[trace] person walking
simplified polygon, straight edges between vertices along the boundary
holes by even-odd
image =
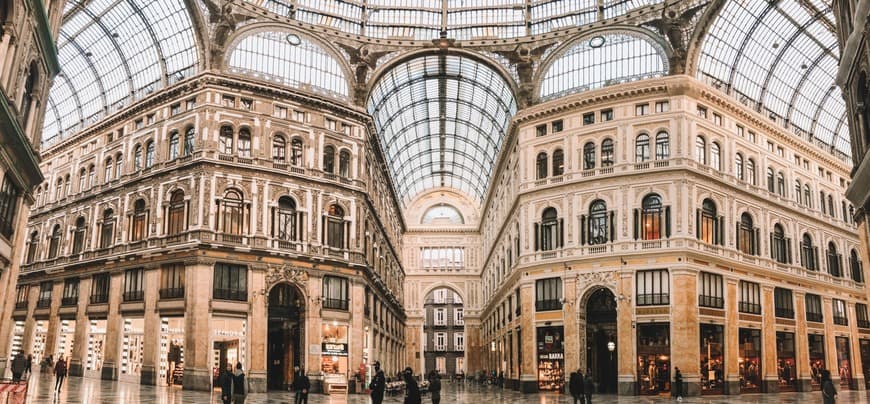
[[[25,371],[26,367],[26,360],[23,355],[19,353],[19,354],[14,357],[11,364],[11,369],[13,377],[12,380],[16,383],[20,381],[22,377],[22,375]]]
[[[63,356],[60,356],[54,367],[54,372],[56,377],[56,381],[55,390],[58,391],[61,389],[63,383],[63,379],[67,376],[67,365],[65,360]]]
[[[823,400],[823,404],[834,404],[836,400],[837,392],[833,383],[831,377],[830,371],[826,369],[821,369],[821,381]]]
[[[675,388],[673,389],[674,393],[673,394],[678,400],[682,400],[683,391],[682,386],[683,388],[683,378],[679,367],[674,367],[675,371],[674,380]]]
[[[244,404],[246,395],[245,384],[245,375],[243,371],[241,363],[237,363],[232,377],[233,381],[233,399],[235,404]]]
[[[592,404],[592,394],[594,390],[594,384],[593,380],[591,376],[591,372],[587,369],[587,373],[585,376],[583,384],[583,391],[585,398],[585,404]]]
[[[305,373],[305,371],[300,369],[298,376],[297,391],[297,397],[298,401],[297,404],[308,404],[308,398],[311,385],[309,377]]]
[[[583,381],[580,375],[580,370],[571,373],[569,377],[568,389],[570,394],[573,399],[574,404],[583,403],[582,393],[582,389]]]
[[[433,369],[429,375],[429,391],[431,394],[432,404],[440,404],[441,380],[440,376],[437,371]]]
[[[385,391],[386,383],[384,372],[381,369],[380,364],[377,360],[373,365],[375,372],[375,374],[371,381],[369,386],[371,399],[373,404],[381,404],[383,401]]]
[[[221,372],[218,380],[218,384],[221,389],[221,399],[223,404],[230,404],[232,399],[233,377],[233,371],[231,363],[227,363],[225,367]]]
[[[418,385],[413,375],[413,369],[407,366],[403,374],[403,378],[405,383],[405,389],[406,387],[405,395],[404,404],[421,404],[422,399],[420,390]]]
[[[28,377],[28,378],[31,376],[32,372],[32,364],[33,358],[32,354],[28,354],[27,357],[24,372]]]

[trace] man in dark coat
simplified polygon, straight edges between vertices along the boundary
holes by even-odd
[[[21,380],[22,375],[26,368],[26,360],[20,352],[12,361],[11,365],[11,369],[13,376],[13,382],[17,382]]]
[[[591,372],[587,368],[587,373],[585,376],[583,386],[586,404],[592,404],[592,394],[594,390],[594,383],[591,376]]]
[[[232,365],[229,363],[227,363],[225,369],[221,371],[220,375],[218,379],[218,383],[221,389],[221,399],[223,404],[230,404],[232,399],[233,378],[232,371]]]
[[[678,367],[674,367],[675,371],[674,380],[675,388],[673,389],[674,395],[678,399],[682,397],[683,393],[682,389],[683,385],[683,378],[681,373]]]
[[[310,389],[310,380],[303,370],[300,370],[298,378],[297,389],[298,387],[297,394],[298,400],[299,400],[297,404],[308,404],[308,397]]]
[[[439,373],[433,369],[430,373],[428,379],[430,383],[429,387],[429,391],[431,394],[432,404],[440,404],[441,381]]]
[[[569,392],[574,400],[574,404],[580,403],[584,403],[583,390],[583,382],[582,374],[580,370],[571,373],[569,379]]]
[[[406,387],[404,404],[421,404],[422,399],[420,390],[418,385],[413,375],[413,370],[407,366],[403,374],[403,378],[405,383],[405,389]]]
[[[380,369],[380,363],[376,361],[373,366],[375,371],[375,374],[369,386],[372,402],[374,404],[381,404],[383,401],[385,391],[386,383],[384,372]]]

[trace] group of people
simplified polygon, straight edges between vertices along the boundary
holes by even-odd
[[[22,354],[18,354],[13,359],[11,363],[12,378],[13,382],[17,383],[20,382],[25,375],[29,377],[32,373],[32,363],[33,359],[32,355],[27,355],[26,357]],[[61,355],[58,360],[59,361],[53,363],[53,372],[56,378],[55,387],[55,391],[59,391],[62,387],[63,381],[67,375],[68,371],[67,363],[64,357]],[[49,355],[43,362],[43,368],[50,367],[51,365],[46,365],[46,361],[51,359]]]
[[[241,363],[237,363],[234,370],[231,363],[227,361],[225,369],[221,373],[218,380],[219,385],[221,389],[221,399],[223,404],[244,404],[246,396],[245,374],[242,368]]]
[[[420,388],[413,374],[412,368],[408,367],[402,373],[402,377],[405,384],[405,393],[404,404],[422,404],[422,396]],[[375,373],[369,386],[371,399],[373,404],[382,404],[386,388],[386,378],[379,362],[375,361],[374,366]],[[427,376],[429,383],[429,390],[433,404],[440,404],[441,378],[437,371],[433,370]]]
[[[569,392],[574,400],[574,404],[580,403],[583,404],[591,404],[592,400],[592,394],[595,388],[591,375],[591,372],[587,371],[585,377],[579,368],[576,372],[572,372],[569,377]]]

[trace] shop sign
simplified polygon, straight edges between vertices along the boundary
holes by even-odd
[[[539,354],[539,359],[542,360],[563,360],[564,358],[564,354],[562,353],[543,353]]]
[[[347,344],[343,343],[322,343],[322,355],[333,356],[348,356],[348,348]]]

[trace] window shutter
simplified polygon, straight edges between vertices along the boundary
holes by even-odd
[[[270,221],[271,225],[270,226],[271,230],[271,234],[274,238],[276,236],[275,225],[275,212],[276,208],[272,206],[271,211],[271,216]]]
[[[349,249],[350,247],[350,229],[351,231],[350,222],[346,221],[343,223],[344,227],[344,238],[342,247],[345,249]]]
[[[558,247],[561,248],[564,246],[564,219],[560,218],[558,223],[559,227],[558,240]]]
[[[305,239],[305,235],[304,231],[305,227],[304,223],[305,221],[305,217],[306,217],[304,212],[301,212],[297,213],[298,218],[297,221],[297,226],[298,230],[297,237],[299,241],[304,241]]]
[[[760,255],[760,245],[759,247],[760,239],[760,229],[757,227],[753,229],[753,236],[751,242],[753,255]]]
[[[839,270],[840,277],[844,277],[845,271],[843,264],[843,259],[842,254],[838,254],[837,257],[837,262],[840,267],[840,272]]]
[[[220,199],[216,200],[216,212],[217,212],[215,220],[215,231],[218,232],[220,231],[220,220],[221,216]],[[129,228],[132,229],[132,227]],[[128,234],[130,234],[129,231]]]
[[[327,230],[326,226],[327,220],[325,215],[322,216],[321,233],[321,244],[325,246],[327,242]]]
[[[718,219],[718,227],[717,231],[718,239],[718,244],[722,246],[726,245],[725,244],[724,225],[724,216],[720,215]]]
[[[791,264],[792,262],[792,243],[791,245],[792,240],[790,238],[786,238],[786,263]]]
[[[587,237],[591,237],[591,219],[588,228],[587,226],[586,219],[586,215],[581,215],[580,220],[580,245],[587,245]]]
[[[670,206],[665,206],[664,210],[665,222],[665,237],[668,238],[671,236],[671,219],[670,221],[671,215]]]
[[[701,211],[700,209],[696,209],[696,238],[700,240],[701,238]]]
[[[610,242],[614,242],[616,238],[615,221],[615,216],[614,211],[610,211],[609,213],[610,225],[608,231],[609,229]]]
[[[819,263],[819,256],[818,247],[814,247],[813,249],[814,253],[813,255],[814,263],[814,270],[819,271],[821,270]]]
[[[540,239],[539,234],[540,236],[540,224],[535,222],[534,227],[534,245],[535,251],[539,251],[540,247]]]
[[[639,237],[639,211],[638,209],[634,209],[633,215],[634,219],[633,228],[633,236],[636,241]]]
[[[741,227],[739,222],[737,222],[735,226],[735,246],[739,251],[740,249],[740,231]]]
[[[770,244],[770,254],[771,258],[775,260],[777,259],[776,252],[776,246],[774,242],[774,236],[772,232],[769,234],[770,240],[769,238]]]

